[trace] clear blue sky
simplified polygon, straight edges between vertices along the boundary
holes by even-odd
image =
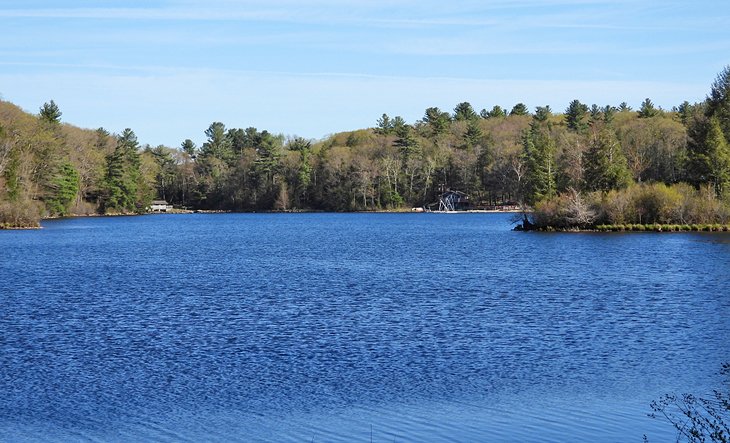
[[[497,104],[509,108],[519,101],[533,107],[547,104],[561,112],[574,97],[588,104],[616,104],[625,101],[636,108],[646,96],[664,108],[704,99],[715,76],[730,62],[730,4],[725,0],[659,0],[655,1],[601,0],[157,0],[0,0],[0,96],[32,112],[52,98],[61,107],[64,121],[88,128],[104,127],[115,133],[131,126],[143,143],[177,146],[187,137],[200,144],[211,121],[221,121],[228,127],[254,127],[280,133],[318,139],[330,133],[373,126],[380,114],[400,115],[410,122],[420,119],[427,107],[436,106],[451,111],[460,101],[469,101],[477,111]]]

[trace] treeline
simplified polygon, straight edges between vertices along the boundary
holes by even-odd
[[[336,134],[318,142],[297,137],[286,137],[253,128],[229,128],[216,121],[205,130],[206,141],[199,147],[187,138],[178,148],[141,145],[131,128],[114,135],[103,129],[83,130],[61,122],[61,111],[53,101],[44,104],[37,115],[28,114],[8,102],[0,102],[0,223],[7,226],[37,223],[38,218],[71,214],[144,212],[152,199],[159,198],[185,208],[241,211],[264,210],[313,210],[344,211],[407,208],[434,202],[441,191],[452,188],[469,194],[472,202],[493,205],[512,202],[538,208],[535,224],[564,212],[559,203],[577,195],[593,216],[591,223],[613,223],[609,211],[596,206],[614,192],[618,193],[647,184],[690,184],[680,192],[692,189],[697,199],[711,196],[719,206],[726,209],[730,187],[730,158],[727,141],[730,136],[730,68],[726,68],[713,84],[707,100],[692,104],[685,102],[670,110],[659,109],[647,98],[636,111],[625,105],[586,105],[575,99],[563,113],[553,113],[549,106],[537,107],[533,113],[522,103],[507,110],[497,106],[477,112],[469,102],[459,103],[451,113],[434,107],[425,110],[423,118],[413,123],[383,113],[372,128]],[[634,214],[646,213],[634,204]],[[624,219],[635,217],[627,210]],[[714,217],[724,217],[722,209]]]
[[[656,144],[664,135],[656,133],[642,134],[652,137],[657,150],[640,152],[623,143],[620,133],[610,126],[594,130],[592,139],[582,156],[582,182],[577,182],[553,192],[549,178],[536,173],[540,168],[532,168],[532,190],[547,191],[538,194],[527,192],[526,197],[535,209],[525,227],[541,229],[601,228],[611,230],[643,230],[649,225],[665,226],[672,230],[679,226],[717,230],[717,226],[708,229],[708,225],[723,225],[722,230],[730,223],[730,105],[730,66],[718,75],[705,101],[692,105],[685,102],[673,114],[682,125],[684,142],[678,150],[665,150]],[[648,121],[656,118],[657,110],[652,110],[647,99],[636,117]],[[573,102],[566,113],[566,123],[571,121],[571,109],[579,105]]]

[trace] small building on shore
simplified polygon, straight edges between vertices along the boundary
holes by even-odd
[[[471,209],[471,203],[468,195],[462,192],[453,190],[449,190],[441,194],[439,202],[439,211],[462,211]]]
[[[472,205],[467,194],[460,191],[452,190],[447,190],[439,195],[439,201],[424,206],[425,211],[430,212],[448,212],[467,211],[472,209]]]
[[[169,203],[164,200],[153,200],[150,205],[150,212],[167,212],[173,208]]]

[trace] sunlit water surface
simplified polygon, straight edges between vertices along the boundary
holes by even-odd
[[[668,392],[705,393],[718,386],[720,362],[730,360],[730,234],[545,234],[512,232],[507,214],[191,214],[46,221],[40,231],[0,232],[0,441],[27,441],[454,442],[596,442],[663,441],[674,439],[670,424],[648,418],[650,401]]]

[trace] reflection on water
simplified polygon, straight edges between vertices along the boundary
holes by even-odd
[[[630,235],[514,233],[505,214],[474,214],[444,217],[421,214],[195,214],[128,218],[103,218],[51,221],[38,232],[0,232],[0,281],[8,282],[0,296],[0,440],[311,441],[371,441],[416,441],[639,441],[645,432],[657,442],[673,437],[670,426],[647,418],[649,401],[666,392],[705,391],[714,385],[719,364],[729,356],[728,234],[634,234]]]

